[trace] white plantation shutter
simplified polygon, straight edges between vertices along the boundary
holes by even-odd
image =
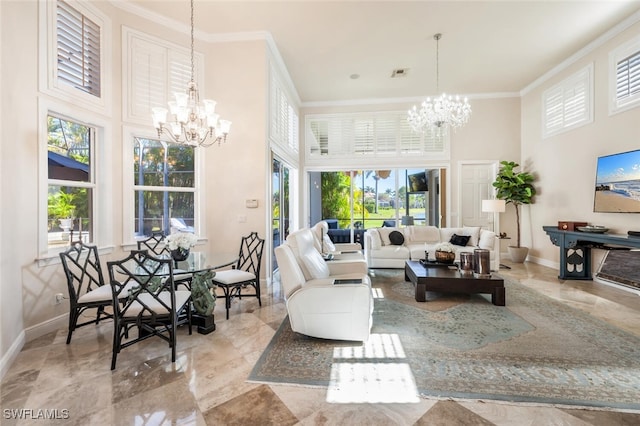
[[[142,118],[148,120],[151,106],[155,106],[166,105],[167,100],[168,78],[165,68],[167,60],[166,53],[166,49],[144,40],[138,39],[132,40],[131,52],[133,61],[130,72],[131,84],[130,94],[131,108],[128,115]]]
[[[187,86],[191,79],[191,69],[190,54],[186,52],[168,51],[168,78],[169,84],[167,96],[172,100],[174,99],[174,93],[186,93]],[[194,71],[197,76],[198,74],[198,67],[194,60]],[[206,99],[199,86],[201,100]],[[201,80],[196,78],[196,83],[199,84]]]
[[[376,140],[375,143],[375,152],[381,155],[388,154],[393,155],[397,152],[398,128],[398,120],[390,117],[380,117],[376,120],[375,127]]]
[[[123,32],[123,39],[128,41],[127,51],[129,55],[127,63],[123,64],[123,73],[128,79],[125,107],[125,116],[128,121],[134,121],[143,124],[151,125],[151,108],[156,107],[168,108],[167,102],[174,99],[174,92],[184,93],[191,78],[191,67],[190,50],[150,36],[125,28]],[[200,94],[201,99],[209,98],[206,94],[203,87],[204,75],[204,56],[196,52],[194,56],[194,64],[195,78]]]
[[[72,86],[97,97],[101,96],[100,60],[101,30],[97,24],[63,1],[58,0],[56,10],[57,64],[57,71],[58,81]]]
[[[271,141],[285,150],[297,153],[299,149],[299,118],[297,112],[279,83],[273,76],[270,82],[270,127],[269,132]],[[319,148],[316,143],[317,150]]]
[[[386,158],[392,156],[414,157],[419,156],[434,159],[447,159],[449,154],[447,150],[449,134],[445,131],[443,135],[415,133],[411,130],[406,118],[406,112],[386,112],[383,113],[334,114],[323,116],[308,116],[305,124],[307,128],[306,134],[306,152],[307,158],[314,159],[350,156],[354,158],[365,156],[375,158]]]
[[[592,75],[593,69],[592,64],[545,91],[542,96],[543,114],[543,135],[545,138],[589,123],[593,121],[592,93],[593,81]]]
[[[610,83],[611,90],[610,113],[614,113],[626,110],[635,107],[640,106],[640,37],[636,37],[610,53],[611,70]]]

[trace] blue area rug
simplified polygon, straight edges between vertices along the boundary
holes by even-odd
[[[492,306],[487,296],[429,295],[427,304],[414,302],[412,285],[404,281],[402,271],[377,271],[371,282],[383,296],[375,300],[374,319],[371,339],[366,343],[331,341],[306,337],[291,331],[289,321],[285,319],[251,373],[248,380],[263,383],[283,383],[310,386],[333,387],[331,372],[336,365],[360,368],[364,364],[398,364],[398,352],[408,365],[419,395],[427,397],[497,400],[561,405],[640,410],[640,338],[549,298],[516,282],[505,280],[507,307]]]

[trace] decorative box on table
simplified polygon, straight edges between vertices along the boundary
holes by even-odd
[[[586,222],[564,221],[559,221],[558,224],[558,229],[565,231],[577,231],[579,226],[580,227],[586,226],[589,224]]]

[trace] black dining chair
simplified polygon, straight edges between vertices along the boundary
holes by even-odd
[[[71,244],[67,250],[59,254],[66,278],[70,305],[68,332],[66,343],[70,343],[74,331],[80,327],[91,324],[98,324],[101,320],[114,317],[104,309],[112,306],[112,296],[110,286],[105,285],[97,247],[79,241]],[[96,318],[79,323],[80,316],[88,309],[96,309]]]
[[[175,363],[176,353],[176,332],[177,326],[187,323],[190,335],[192,333],[191,318],[191,291],[175,289],[173,274],[173,260],[169,258],[158,258],[144,251],[133,251],[123,260],[107,262],[114,312],[114,331],[111,370],[115,369],[117,356],[122,349],[151,337],[156,336],[168,342],[171,348],[171,360]],[[125,340],[132,328],[138,328],[138,337]]]
[[[167,246],[165,240],[166,237],[163,231],[154,231],[151,236],[143,240],[137,240],[137,246],[138,250],[147,250],[157,256],[170,256],[171,252]],[[188,273],[183,273],[184,270],[176,268],[175,272],[174,281],[176,285],[183,285],[189,290],[191,286],[192,275]]]
[[[242,237],[238,260],[233,269],[227,270],[217,271],[213,279],[214,284],[222,290],[225,301],[226,315],[226,319],[229,319],[229,313],[231,302],[234,297],[241,299],[244,297],[257,297],[259,305],[261,306],[260,285],[260,268],[265,239],[259,239],[257,232],[251,232],[248,236]],[[241,292],[248,287],[252,287],[254,291],[251,293],[243,293]]]
[[[137,246],[138,250],[147,250],[157,256],[164,254],[169,254],[170,252],[165,243],[165,236],[164,232],[160,231],[155,231],[147,238],[143,240],[137,240]]]

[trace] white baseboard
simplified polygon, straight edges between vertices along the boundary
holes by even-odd
[[[549,260],[536,257],[529,255],[526,260],[526,261],[548,267],[559,271],[559,264],[558,262],[554,262]]]
[[[0,379],[3,379],[6,374],[13,363],[24,346],[25,342],[25,334],[24,329],[14,341],[10,348],[5,354],[0,361]]]
[[[0,362],[0,378],[3,378],[26,343],[52,332],[68,326],[68,313],[66,313],[25,329],[20,333],[4,356]]]

